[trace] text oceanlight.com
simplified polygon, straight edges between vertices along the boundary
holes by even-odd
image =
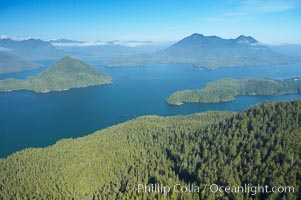
[[[211,193],[243,193],[253,195],[255,195],[259,193],[292,193],[296,192],[294,186],[272,186],[264,185],[264,186],[259,184],[255,185],[249,184],[245,184],[241,186],[226,186],[215,184],[213,184],[209,185],[205,184],[202,186],[197,185],[193,184],[189,184],[185,185],[181,184],[177,184],[170,186],[165,185],[161,184],[138,184],[135,188],[138,192],[139,193],[160,193],[166,195],[172,192],[177,193],[199,193],[204,191],[208,191]]]

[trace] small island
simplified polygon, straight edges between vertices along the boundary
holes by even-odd
[[[225,102],[234,100],[236,96],[241,95],[278,95],[292,93],[301,93],[301,77],[296,77],[298,78],[293,78],[281,80],[270,79],[266,78],[247,78],[239,80],[238,79],[230,78],[223,79],[213,82],[207,83],[203,89],[178,91],[174,93],[166,99],[166,102],[173,105],[181,105],[185,103],[204,103]]]
[[[56,63],[52,66],[47,69],[34,77],[30,77],[26,80],[10,79],[0,80],[0,92],[8,92],[16,90],[31,90],[38,93],[45,93],[53,91],[60,91],[67,90],[73,88],[78,88],[92,86],[97,85],[108,84],[112,82],[112,78],[108,75],[102,72],[94,67],[87,64],[79,60],[66,56],[61,59]]]

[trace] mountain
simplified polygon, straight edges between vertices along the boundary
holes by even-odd
[[[60,50],[66,53],[83,59],[104,61],[114,59],[122,57],[126,57],[142,53],[151,53],[160,49],[162,49],[168,45],[164,44],[144,43],[139,43],[132,41],[128,43],[124,43],[120,42],[122,44],[117,44],[113,42],[112,43],[108,42],[82,42],[78,43],[72,42],[51,43],[55,46]],[[134,45],[132,46],[126,46],[128,45]]]
[[[240,36],[235,39],[225,39],[215,36],[204,36],[204,35],[195,33],[185,38],[165,49],[152,54],[142,54],[115,60],[106,63],[107,66],[129,66],[150,65],[154,63],[190,63],[197,67],[213,69],[221,67],[246,66],[272,65],[279,64],[289,64],[297,61],[298,58],[286,56],[275,52],[266,46],[262,45],[256,40],[249,36]]]
[[[240,44],[254,44],[258,43],[258,41],[252,37],[251,36],[247,36],[241,35],[235,39],[235,43]]]
[[[288,94],[292,93],[301,94],[301,77],[296,77],[294,78],[279,80],[267,78],[248,78],[237,80],[238,79],[229,78],[221,79],[213,82],[207,83],[203,89],[191,90],[186,90],[174,92],[170,97],[166,99],[167,103],[175,105],[181,105],[184,103],[202,103],[225,102],[235,100],[236,96],[243,95],[275,95]]]
[[[13,154],[4,159],[0,159],[0,199],[296,199],[301,199],[301,101],[291,101],[279,103],[266,103],[258,105],[239,113],[219,112],[209,112],[187,116],[169,117],[148,116],[139,118],[98,131],[90,135],[75,139],[64,139],[47,148],[30,148]],[[231,192],[215,191],[217,185],[231,187]],[[150,188],[156,186],[163,189],[148,191],[144,184]],[[267,188],[267,191],[255,187],[259,186]],[[274,186],[276,191],[282,192],[270,192]],[[180,192],[181,188],[188,192]]]
[[[67,90],[71,88],[78,88],[111,83],[111,77],[102,72],[97,69],[82,62],[76,59],[66,56],[58,61],[57,63],[47,69],[36,76],[35,77],[31,77],[25,80],[10,79],[0,80],[0,91],[26,90],[31,90],[42,93],[53,91]]]
[[[41,65],[32,61],[27,60],[22,58],[19,56],[14,55],[4,51],[0,51],[0,74],[3,73],[7,73],[18,72],[35,69],[41,67]]]
[[[72,43],[61,43],[60,46],[57,46],[59,49],[71,55],[85,59],[97,59],[104,60],[110,58],[117,58],[115,57],[134,55],[141,52],[138,48],[134,47],[130,47],[118,45],[111,44],[107,45],[91,45],[84,43],[78,43],[77,46]]]
[[[31,60],[44,60],[57,59],[63,56],[65,54],[64,53],[55,47],[49,42],[38,39],[32,39],[34,38],[23,40],[14,40],[10,39],[6,38],[8,39],[0,39],[0,47],[4,48],[9,49],[12,53],[28,59]]]
[[[65,39],[59,39],[46,41],[39,39],[27,39],[19,40],[7,38],[2,38],[0,41],[0,51],[3,50],[9,51],[13,54],[23,57],[29,60],[33,60],[41,62],[47,60],[56,60],[66,55],[74,56],[75,57],[86,60],[92,60],[105,61],[109,59],[117,58],[126,56],[130,56],[142,53],[150,53],[168,46],[164,43],[160,44],[154,43],[150,41],[105,41],[80,41]]]

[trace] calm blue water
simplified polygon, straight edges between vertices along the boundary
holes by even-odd
[[[280,101],[294,99],[301,99],[301,95],[263,96],[242,96],[231,102],[223,103],[201,104],[187,104],[180,106],[172,106],[165,103],[165,99],[174,91],[185,89],[193,89],[200,88],[207,82],[227,77],[233,77],[237,78],[254,77],[287,78],[297,76],[301,76],[301,64],[286,66],[253,67],[238,67],[226,69],[208,70],[203,70],[186,65],[155,65],[151,67],[111,68],[106,68],[99,66],[99,68],[112,76],[115,83],[108,85],[77,89],[61,92],[53,92],[46,94],[39,94],[29,91],[20,91],[8,93],[0,93],[0,157],[4,157],[16,151],[29,147],[43,147],[54,143],[61,138],[66,138],[82,136],[102,128],[115,124],[143,115],[148,115],[152,114],[164,116],[189,114],[211,110],[225,110],[240,111],[250,106],[266,100],[273,101]],[[21,73],[0,75],[0,79],[11,77],[22,79],[39,73],[41,69]]]

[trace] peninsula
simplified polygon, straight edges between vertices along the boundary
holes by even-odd
[[[203,89],[191,90],[186,90],[174,92],[171,96],[166,99],[167,103],[175,105],[181,105],[185,103],[204,103],[225,102],[234,100],[236,96],[241,95],[277,95],[291,93],[301,93],[301,77],[296,77],[298,78],[293,78],[281,80],[270,79],[266,78],[247,78],[239,80],[231,78],[222,79],[214,82],[207,83]]]

